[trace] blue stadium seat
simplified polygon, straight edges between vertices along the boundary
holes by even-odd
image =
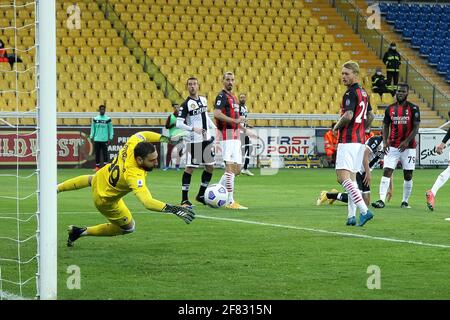
[[[424,39],[423,35],[420,35],[414,34],[411,40],[411,47],[416,49],[420,48]]]
[[[448,22],[441,20],[439,23],[439,24],[438,28],[444,30],[448,30],[449,28],[450,27]]]
[[[447,24],[447,26],[450,22],[450,12],[448,13],[444,13],[446,12],[442,13],[441,13],[440,17],[440,21],[442,22],[446,22]],[[450,9],[450,6],[448,6],[449,7]]]
[[[434,19],[432,17],[429,21],[428,19],[427,28],[429,30],[434,31],[438,28],[439,24],[439,21],[432,20]]]
[[[448,69],[450,68],[450,64],[446,62],[441,59],[442,60],[438,62],[437,69],[438,73],[442,74],[446,74]]]
[[[421,8],[421,12],[423,15],[426,14],[430,14],[432,11],[430,6],[428,5],[422,5]]]
[[[450,82],[450,67],[447,71],[446,81],[449,82]]]
[[[380,3],[379,5],[381,14],[384,15],[387,13],[390,7],[390,5],[386,3]]]
[[[447,39],[447,40],[443,47],[443,51],[447,53],[448,54],[450,54],[450,39]]]
[[[425,30],[427,26],[426,20],[425,19],[417,21],[416,26],[416,28],[421,30]]]
[[[416,36],[423,37],[425,36],[425,32],[424,29],[420,29],[416,27],[416,29],[414,31],[414,35]]]
[[[411,5],[410,6],[410,12],[412,13],[419,14],[421,9],[420,10],[420,6],[417,4],[413,4]]]
[[[409,12],[409,6],[407,5],[400,5],[399,11],[400,15],[404,16],[408,14]]]
[[[433,38],[425,36],[423,42],[422,40],[422,44],[427,46],[431,48],[432,44],[433,46],[433,40],[434,42]]]
[[[400,32],[404,31],[405,25],[407,22],[401,19],[397,20],[396,19],[394,26],[394,30]]]
[[[432,51],[430,51],[430,54],[428,56],[428,63],[433,66],[436,66],[438,63],[440,59],[440,53],[437,54],[436,52]]]
[[[416,24],[417,21],[421,20],[420,14],[411,12],[408,16],[407,21],[412,24]]]
[[[419,51],[421,56],[423,56],[428,57],[428,56],[430,53],[431,49],[429,45],[425,44],[425,43],[426,38],[422,43],[420,47],[420,51]]]
[[[414,29],[406,27],[403,30],[402,36],[403,34],[403,39],[407,40],[411,40],[413,36],[414,32]]]
[[[386,21],[389,23],[394,23],[398,14],[397,12],[389,11],[388,11],[386,15]]]
[[[439,15],[443,9],[441,6],[436,4],[437,5],[432,5],[431,8],[432,6],[432,10],[431,10],[435,15]]]
[[[447,17],[450,17],[450,5],[444,5],[443,8],[443,13],[442,11],[441,16],[443,15]]]

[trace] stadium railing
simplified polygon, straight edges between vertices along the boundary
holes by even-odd
[[[324,120],[337,121],[341,116],[337,114],[284,114],[262,113],[252,113],[247,116],[249,120],[273,120],[277,121],[286,120]],[[129,119],[130,126],[132,126],[132,120],[137,118],[144,119],[166,119],[170,113],[166,112],[109,112],[107,115],[113,119]],[[97,112],[57,112],[57,118],[64,119],[91,119],[99,114]],[[35,112],[2,112],[2,118],[32,118],[36,117]],[[376,115],[374,120],[379,121],[383,119],[382,115]],[[209,113],[210,117],[213,117],[213,113]],[[1,122],[0,126],[3,125]],[[156,127],[161,127],[160,125]]]
[[[334,5],[338,12],[343,16],[346,21],[353,29],[381,59],[384,53],[389,49],[390,41],[382,33],[375,29],[370,29],[366,27],[367,23],[367,18],[354,4],[347,0],[329,0],[330,4]],[[450,109],[450,97],[444,94],[415,68],[406,57],[402,55],[402,63],[400,67],[400,80],[407,82],[416,93],[427,102],[430,107],[445,116]]]

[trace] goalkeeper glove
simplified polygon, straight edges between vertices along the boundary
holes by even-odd
[[[184,221],[187,225],[195,219],[195,213],[191,210],[185,207],[173,205],[166,204],[162,212],[175,214],[175,215],[184,220]]]

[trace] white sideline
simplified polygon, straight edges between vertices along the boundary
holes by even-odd
[[[337,235],[349,237],[361,238],[373,240],[377,240],[390,242],[403,243],[417,245],[422,246],[443,248],[446,249],[450,249],[450,245],[444,244],[440,244],[428,243],[420,241],[399,239],[382,237],[350,233],[345,232],[331,231],[319,229],[277,224],[262,222],[247,220],[229,218],[219,217],[215,217],[200,215],[196,215],[196,217],[206,219],[250,224],[264,226],[298,230],[321,233]],[[58,212],[58,215],[65,214],[63,215],[82,214],[89,214],[98,213],[97,211],[93,211],[89,212],[84,211],[82,212]],[[148,211],[143,211],[141,212],[135,211],[134,214],[148,213]],[[32,213],[20,213],[23,214],[34,214]]]

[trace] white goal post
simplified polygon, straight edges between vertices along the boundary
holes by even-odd
[[[37,101],[38,119],[38,134],[39,138],[38,161],[39,225],[39,237],[38,248],[39,252],[38,285],[39,299],[46,300],[52,300],[57,298],[57,195],[56,191],[57,181],[57,168],[56,93],[56,15],[55,0],[37,0],[36,12],[37,48],[37,56],[38,97]]]

